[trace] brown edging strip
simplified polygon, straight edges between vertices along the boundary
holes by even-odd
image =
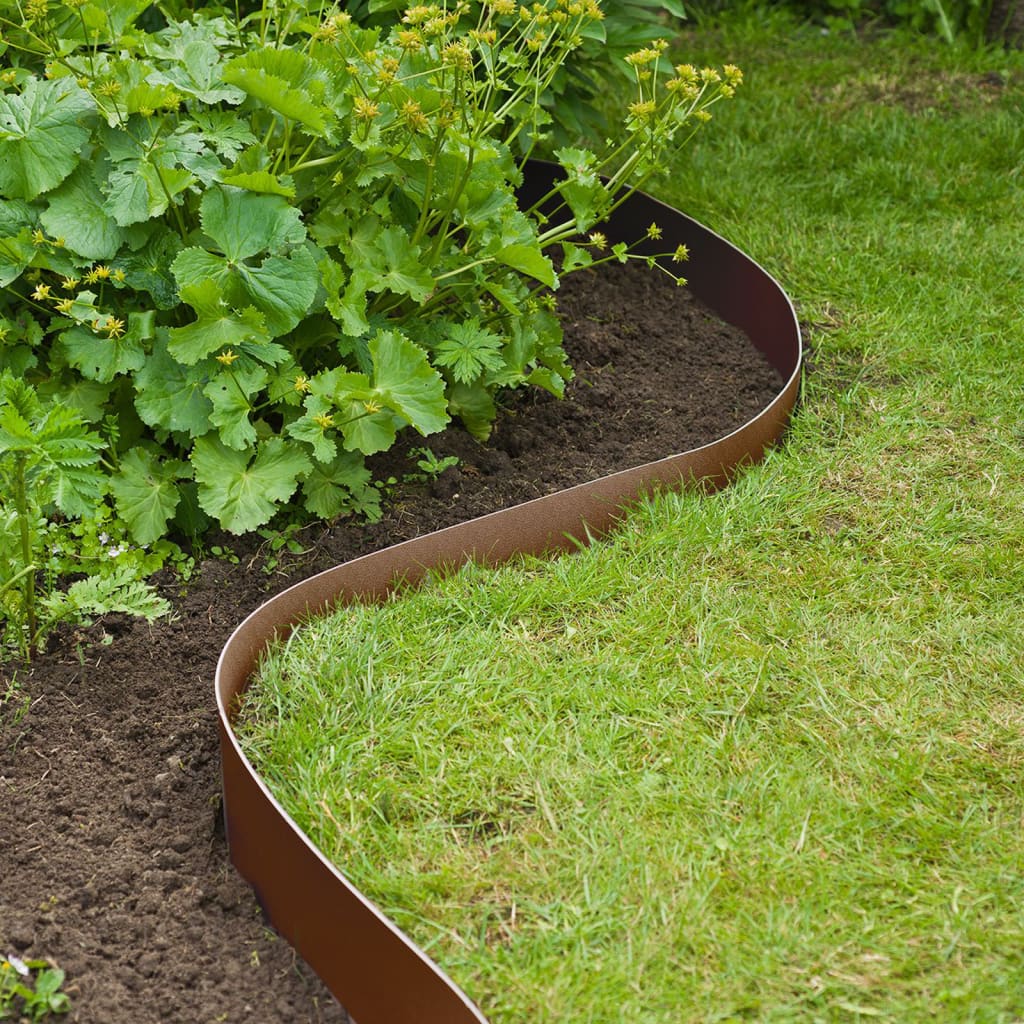
[[[648,196],[639,193],[622,206],[603,229],[612,241],[634,241],[654,221],[663,229],[659,252],[685,244],[692,253],[687,269],[691,291],[727,321],[743,329],[787,383],[768,408],[733,433],[703,447],[630,469],[378,551],[317,575],[282,592],[251,614],[234,632],[221,654],[216,674],[226,828],[233,864],[254,889],[271,923],[296,948],[359,1024],[486,1024],[486,1019],[445,973],[325,859],[279,805],[241,751],[232,729],[233,710],[248,683],[260,652],[275,635],[284,635],[304,616],[353,599],[382,599],[399,583],[417,583],[430,569],[461,565],[470,559],[495,565],[517,554],[561,553],[608,532],[627,506],[658,485],[725,485],[741,466],[756,462],[782,434],[797,399],[802,356],[800,332],[792,305],[777,282],[741,251],[690,218]],[[548,164],[532,164],[523,191],[527,197],[546,194],[557,170]]]

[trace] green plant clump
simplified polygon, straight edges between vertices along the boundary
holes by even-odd
[[[51,1014],[62,1014],[70,1011],[70,1001],[67,995],[60,991],[65,977],[63,970],[51,967],[46,960],[23,961],[10,955],[0,960],[0,1020],[8,1020],[17,1016],[21,1020],[39,1021]]]
[[[637,187],[710,116],[707,106],[733,92],[741,73],[669,66],[661,40],[630,57],[637,87],[620,144],[603,158],[575,146],[557,151],[564,174],[542,210],[520,208],[521,157],[543,139],[552,121],[540,98],[571,53],[604,31],[597,0],[412,6],[387,28],[360,28],[347,13],[299,2],[180,10],[139,1],[32,3],[0,3],[4,32],[0,108],[0,368],[28,383],[42,402],[75,413],[88,429],[79,442],[103,472],[90,478],[89,502],[110,504],[136,544],[150,544],[176,529],[196,535],[211,521],[236,534],[257,529],[286,506],[320,518],[374,511],[379,498],[363,460],[391,446],[404,427],[428,436],[456,417],[481,439],[489,433],[499,389],[531,384],[560,395],[570,375],[550,294],[561,273],[631,254],[591,230],[620,200],[619,189]],[[80,514],[82,502],[57,503],[63,515]]]
[[[143,579],[162,564],[165,551],[129,553],[129,544],[113,540],[103,528],[104,517],[94,510],[103,493],[105,478],[100,462],[103,444],[99,435],[88,428],[77,411],[59,402],[43,403],[31,386],[4,371],[0,376],[0,646],[17,647],[26,659],[53,625],[62,621],[80,621],[89,615],[115,611],[141,615],[151,620],[169,610],[169,605]],[[82,576],[61,589],[58,580],[73,575]]]

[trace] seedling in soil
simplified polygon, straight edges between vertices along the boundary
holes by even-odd
[[[39,1021],[50,1015],[67,1013],[71,1007],[69,997],[61,991],[65,978],[64,970],[50,966],[47,960],[33,960],[23,961],[10,954],[0,962],[0,1020],[13,1019]]]

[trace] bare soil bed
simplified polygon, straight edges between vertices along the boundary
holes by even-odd
[[[458,429],[408,444],[461,458],[436,481],[397,484],[382,522],[311,526],[300,534],[306,552],[279,561],[269,573],[261,538],[217,538],[234,551],[238,561],[205,559],[187,584],[168,576],[161,586],[174,605],[174,616],[155,625],[115,616],[54,637],[47,652],[28,666],[0,665],[0,695],[14,676],[32,704],[22,719],[14,719],[15,701],[0,708],[0,954],[50,958],[66,971],[72,1021],[106,1024],[171,1024],[344,1022],[347,1016],[303,963],[263,922],[256,899],[230,866],[221,823],[213,673],[222,646],[235,624],[273,593],[304,577],[378,548],[715,439],[755,416],[779,392],[782,382],[742,333],[724,325],[665,277],[641,267],[614,267],[568,277],[559,296],[569,352],[578,374],[562,403],[542,393],[511,394],[490,442],[482,447]],[[388,455],[377,472],[401,480],[416,468],[406,455]]]

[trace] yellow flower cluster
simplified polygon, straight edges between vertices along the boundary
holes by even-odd
[[[75,308],[79,301],[73,296],[54,295],[54,285],[40,281],[41,271],[36,270],[25,276],[37,282],[29,297],[37,302],[49,302],[59,314],[75,319],[79,323],[90,323],[94,333],[105,333],[110,339],[121,338],[125,332],[125,321],[111,314],[101,314],[90,304],[93,297],[89,292],[90,303],[82,302],[77,313]],[[119,284],[126,282],[125,272],[120,269],[112,269],[105,265],[97,265],[89,270],[82,279],[70,276],[61,277],[59,286],[66,292],[75,292],[81,283],[92,284],[109,281]],[[63,238],[54,243],[63,245]],[[43,236],[37,243],[45,240]],[[35,232],[41,236],[42,232]]]
[[[404,122],[412,131],[421,133],[426,131],[429,126],[429,122],[427,117],[422,110],[419,103],[411,99],[406,100],[401,109],[401,115]]]

